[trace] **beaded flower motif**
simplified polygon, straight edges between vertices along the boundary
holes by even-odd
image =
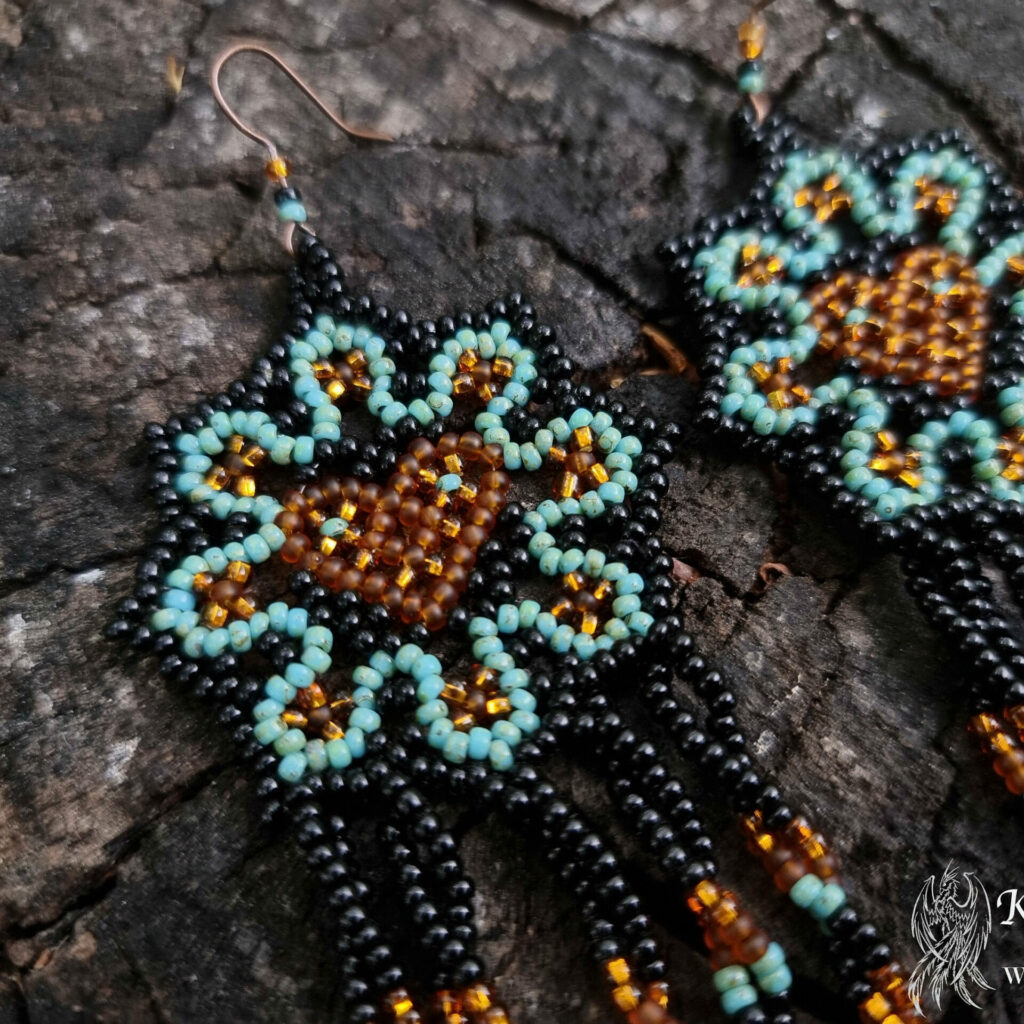
[[[343,770],[365,753],[367,737],[387,727],[388,714],[417,728],[427,745],[452,763],[477,762],[507,771],[521,741],[540,727],[539,708],[561,659],[586,662],[621,641],[646,635],[658,610],[667,611],[667,560],[646,528],[667,485],[657,453],[669,450],[650,417],[638,420],[602,395],[585,406],[567,378],[573,367],[555,344],[531,345],[528,339],[547,337],[520,298],[496,304],[489,313],[415,325],[346,296],[336,275],[330,303],[299,301],[293,332],[255,367],[255,376],[152,435],[159,492],[176,544],[161,555],[158,595],[147,622],[155,635],[173,637],[177,672],[191,678],[225,657],[259,691],[252,703],[252,735],[279,758],[278,775],[291,783],[329,768]],[[564,399],[564,407],[539,415],[555,396]]]
[[[730,216],[706,222],[694,235],[668,244],[667,253],[703,315],[702,330],[709,339],[702,418],[776,454],[821,445],[826,473],[836,479],[865,519],[896,520],[908,509],[964,492],[1019,503],[1024,472],[1024,222],[1012,190],[967,146],[950,133],[861,155],[805,147],[786,125],[770,128],[768,167],[749,204]]]

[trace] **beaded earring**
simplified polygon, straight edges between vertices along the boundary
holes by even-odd
[[[1019,194],[952,130],[861,152],[812,148],[791,123],[767,110],[761,54],[765,32],[758,6],[739,31],[742,58],[737,82],[747,98],[739,117],[743,143],[762,167],[759,180],[746,203],[725,216],[707,218],[688,236],[673,239],[661,250],[704,345],[700,422],[739,450],[768,456],[818,495],[876,549],[898,553],[909,592],[970,669],[970,729],[1011,793],[1024,795],[1024,651],[1013,622],[1024,603],[1024,213]],[[1001,603],[987,574],[1000,572],[1018,610]]]
[[[680,431],[573,380],[574,364],[521,295],[494,302],[485,311],[416,322],[350,290],[332,255],[308,225],[305,207],[273,142],[238,119],[219,93],[218,72],[228,58],[246,50],[273,60],[347,134],[381,138],[346,126],[270,49],[246,43],[223,53],[212,69],[213,92],[234,125],[267,148],[275,201],[293,260],[286,330],[245,377],[180,416],[146,427],[159,524],[110,633],[158,656],[161,673],[210,702],[255,773],[268,819],[287,823],[323,887],[337,931],[338,968],[352,1024],[508,1024],[478,953],[470,882],[437,805],[452,798],[503,814],[524,829],[578,899],[595,960],[609,985],[611,1000],[627,1024],[674,1024],[664,962],[647,916],[609,842],[544,772],[543,763],[555,749],[581,757],[606,779],[614,803],[693,915],[703,934],[723,1012],[741,1024],[792,1024],[786,955],[717,878],[714,845],[700,816],[703,789],[688,794],[643,716],[649,713],[741,816],[751,849],[779,885],[828,935],[853,1003],[891,1006],[899,1021],[915,1020],[890,950],[849,904],[836,861],[819,834],[752,765],[725,679],[699,656],[672,607],[671,561],[657,535],[666,474]],[[705,704],[690,711],[672,682],[676,674]]]

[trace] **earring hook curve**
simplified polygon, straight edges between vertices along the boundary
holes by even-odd
[[[393,141],[393,137],[385,133],[353,127],[336,114],[310,85],[275,51],[262,43],[251,41],[244,41],[230,45],[218,54],[210,67],[210,85],[213,96],[221,110],[235,128],[249,138],[263,146],[268,152],[272,161],[278,157],[278,150],[272,139],[243,121],[226,100],[220,84],[220,74],[227,61],[241,53],[248,52],[263,56],[277,66],[308,99],[336,126],[350,137],[378,141]]]

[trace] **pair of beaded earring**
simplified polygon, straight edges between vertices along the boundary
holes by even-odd
[[[893,952],[855,909],[825,840],[753,763],[728,681],[697,652],[671,603],[671,561],[658,536],[660,508],[680,430],[574,381],[574,363],[522,295],[492,302],[485,310],[416,321],[350,289],[330,252],[309,226],[305,208],[272,141],[238,119],[219,92],[218,73],[230,56],[247,50],[274,61],[349,135],[376,137],[343,124],[272,50],[246,43],[221,54],[212,71],[214,95],[234,125],[267,149],[276,205],[293,259],[285,330],[243,380],[146,432],[158,526],[111,632],[156,655],[165,677],[206,699],[253,769],[268,818],[287,821],[327,896],[349,1020],[356,1024],[508,1024],[477,948],[470,881],[436,806],[451,799],[493,810],[527,830],[578,904],[616,1012],[629,1024],[677,1024],[686,1014],[686,995],[669,995],[667,965],[612,844],[544,772],[553,751],[576,754],[606,779],[613,803],[693,914],[703,934],[722,1011],[740,1024],[789,1024],[792,975],[784,952],[718,878],[714,844],[702,819],[704,788],[689,793],[670,765],[668,746],[688,759],[738,814],[750,848],[782,892],[825,933],[847,999],[867,1022],[921,1021]],[[703,274],[707,258],[680,246],[674,260]],[[729,390],[724,360],[706,394]],[[383,864],[390,884],[374,888],[366,879]],[[701,252],[734,245],[709,234]],[[401,928],[390,925],[396,899],[405,910]]]
[[[700,421],[741,450],[766,455],[811,489],[877,549],[897,552],[909,591],[930,621],[945,634],[969,673],[970,726],[1011,794],[1024,795],[1024,650],[1016,621],[1024,605],[1024,205],[1018,192],[952,130],[857,153],[811,147],[785,118],[768,114],[761,59],[765,25],[756,14],[741,29],[740,88],[749,96],[740,116],[743,141],[762,171],[747,203],[724,217],[711,217],[662,249],[704,348]],[[1000,573],[1016,608],[1001,603],[989,576]]]

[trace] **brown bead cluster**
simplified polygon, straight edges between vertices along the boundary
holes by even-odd
[[[918,197],[915,202],[915,209],[937,220],[946,220],[955,209],[959,196],[958,189],[945,183],[926,178],[920,178],[915,181],[915,187],[918,192]]]
[[[1007,789],[1016,796],[1024,795],[1024,704],[1004,709],[1002,716],[988,711],[974,715],[969,721],[968,730],[979,739],[982,750],[992,757],[994,771],[1002,778]]]
[[[309,738],[319,738],[325,741],[344,738],[346,724],[355,704],[350,696],[342,695],[332,700],[320,684],[315,682],[299,690],[293,702],[282,715],[282,721],[291,728],[301,728]]]
[[[373,383],[368,371],[368,360],[364,352],[354,348],[339,360],[320,360],[312,364],[315,377],[332,402],[336,403],[347,396],[358,401],[365,401],[372,391]]]
[[[602,623],[602,611],[607,611],[609,600],[613,595],[613,586],[610,581],[601,579],[595,580],[577,571],[565,575],[562,581],[564,594],[550,609],[550,613],[562,623],[568,623],[577,631],[592,635],[596,634]]]
[[[501,692],[497,673],[489,667],[474,665],[468,678],[463,680],[447,681],[440,695],[451,711],[451,719],[456,730],[466,732],[477,726],[487,726],[509,714],[512,708],[509,698]]]
[[[760,361],[751,366],[751,375],[767,398],[769,407],[777,411],[799,404],[805,404],[811,398],[811,389],[796,382],[794,375],[796,368],[793,358],[783,357],[771,364]]]
[[[501,446],[485,444],[477,432],[443,434],[436,446],[424,438],[415,439],[396,463],[396,469],[385,486],[352,478],[328,478],[285,494],[276,523],[287,536],[279,553],[284,561],[313,572],[322,584],[335,591],[357,591],[368,603],[382,603],[394,617],[406,623],[421,622],[433,631],[442,628],[465,589],[480,546],[488,539],[506,502],[511,479],[504,470]],[[337,536],[322,536],[319,529],[331,518],[339,518],[348,525]],[[442,490],[437,485],[445,474],[458,474],[462,479],[456,490]]]
[[[564,470],[559,474],[554,487],[554,493],[560,499],[579,497],[587,491],[595,489],[610,479],[607,469],[594,451],[596,440],[593,430],[587,425],[574,430],[566,447],[554,445],[550,448],[549,457],[562,465]]]
[[[799,208],[807,206],[813,208],[815,219],[820,223],[824,223],[836,216],[849,210],[852,205],[851,197],[841,186],[841,177],[837,174],[833,173],[828,175],[819,182],[808,184],[797,191],[794,198],[794,205]]]
[[[225,442],[225,451],[219,462],[214,464],[204,478],[206,484],[218,491],[228,488],[236,495],[242,497],[253,497],[256,491],[254,470],[266,459],[267,451],[254,442],[248,441],[240,435],[234,434]]]
[[[783,266],[781,259],[775,254],[763,254],[759,243],[751,243],[741,247],[737,277],[737,283],[740,288],[761,287],[777,280],[782,276]]]
[[[643,990],[633,979],[630,966],[624,958],[617,958],[603,964],[607,979],[612,988],[611,995],[616,1007],[625,1013],[628,1024],[679,1024],[667,1009],[669,999],[667,985],[663,982],[651,982]]]
[[[510,1018],[506,1010],[496,1002],[492,991],[485,984],[476,984],[460,991],[444,990],[438,993],[434,1001],[434,1015],[431,1024],[510,1024]]]
[[[258,608],[246,585],[250,578],[252,566],[245,562],[235,561],[229,563],[222,577],[218,579],[209,572],[196,574],[193,579],[193,589],[206,597],[201,609],[201,614],[204,624],[215,629],[223,626],[234,617],[240,619],[249,620]]]
[[[921,464],[921,452],[915,449],[903,447],[897,435],[890,431],[884,430],[876,434],[876,453],[868,463],[868,468],[891,479],[896,480],[912,488],[918,487],[924,479],[918,471]]]
[[[1016,427],[1005,433],[997,444],[997,449],[1006,466],[1000,473],[1004,478],[1016,482],[1024,480],[1024,428]]]
[[[840,882],[838,859],[828,848],[822,836],[801,816],[795,817],[784,829],[775,832],[764,829],[761,812],[756,812],[742,821],[742,827],[747,837],[749,850],[757,855],[779,889],[787,893],[805,874],[812,873],[827,882]]]
[[[923,1024],[926,1020],[915,1008],[908,993],[906,974],[899,962],[894,960],[880,968],[867,972],[867,980],[874,986],[874,990],[869,997],[859,1004],[859,1016],[862,1024]]]
[[[886,281],[845,271],[812,289],[808,296],[812,309],[812,323],[820,333],[819,348],[839,358],[855,357],[864,373],[877,377],[894,374],[902,383],[933,382],[944,397],[959,393],[977,395],[984,368],[984,356],[989,325],[988,290],[979,281],[970,262],[934,244],[910,249],[898,257],[891,276]],[[860,323],[844,323],[851,309],[863,309],[868,317]],[[943,282],[938,292],[932,285]]]
[[[504,386],[512,377],[515,368],[513,363],[509,358],[500,357],[490,360],[482,359],[475,350],[467,350],[461,355],[457,364],[457,372],[452,380],[454,397],[467,397],[474,394],[483,402],[487,402],[498,394]]]
[[[734,894],[722,888],[714,880],[704,879],[695,888],[687,900],[688,906],[697,917],[703,931],[705,943],[710,952],[710,965],[716,971],[733,964],[752,965],[765,954],[770,943],[767,934],[757,926],[751,914],[742,908]]]

